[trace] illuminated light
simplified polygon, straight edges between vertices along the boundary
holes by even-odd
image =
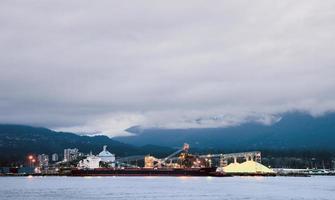
[[[32,159],[32,162],[35,163],[37,161],[34,159]]]
[[[32,160],[33,158],[32,154],[31,156],[30,154],[28,157],[29,160]]]

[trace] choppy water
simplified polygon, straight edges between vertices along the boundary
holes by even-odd
[[[278,200],[299,199],[307,200],[314,199],[331,200],[335,199],[335,177],[234,177],[225,177],[221,178],[209,177],[92,177],[7,177],[0,177],[0,199],[5,200],[9,199],[24,200],[73,199],[157,199],[163,200],[168,199],[192,199],[207,200],[211,199],[262,200]]]

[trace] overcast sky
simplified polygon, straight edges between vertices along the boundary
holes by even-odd
[[[124,130],[132,126],[175,128],[217,127],[237,124],[252,120],[270,123],[277,119],[278,114],[289,111],[304,111],[316,116],[335,109],[335,0],[282,0],[178,1],[85,1],[59,0],[55,1],[35,0],[0,0],[0,123],[11,123],[43,126],[57,130],[65,130],[81,132],[102,132],[111,136],[125,134]]]

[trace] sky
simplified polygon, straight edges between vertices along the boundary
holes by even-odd
[[[133,126],[168,128],[197,128],[234,126],[250,120],[268,124],[276,122],[282,112],[301,111],[317,116],[335,110],[335,0],[272,0],[164,1],[62,0],[53,1],[35,0],[0,0],[0,123],[9,123],[42,126],[57,130],[73,131],[86,134],[127,135],[126,129]]]

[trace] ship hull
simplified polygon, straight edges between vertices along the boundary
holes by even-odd
[[[123,169],[105,168],[100,168],[96,169],[77,169],[71,170],[71,176],[226,176],[225,174],[221,173],[217,173],[215,168],[189,168],[183,169],[169,168],[160,168],[156,169],[150,168],[127,168]]]

